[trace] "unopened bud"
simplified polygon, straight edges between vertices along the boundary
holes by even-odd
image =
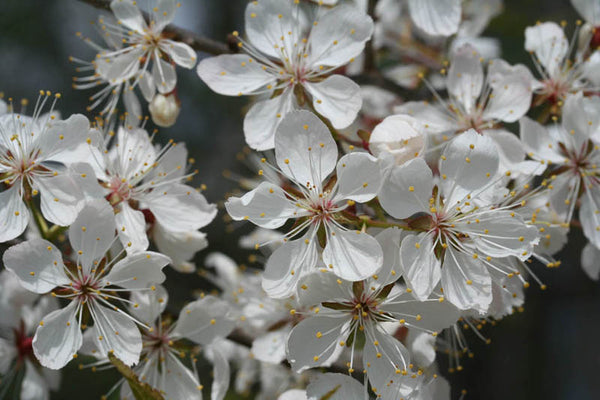
[[[165,95],[157,93],[154,97],[149,106],[149,110],[153,121],[156,125],[163,127],[171,127],[176,121],[181,109],[179,103],[174,95]]]

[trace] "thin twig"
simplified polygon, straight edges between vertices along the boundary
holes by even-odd
[[[377,70],[376,59],[376,53],[373,44],[373,38],[366,43],[365,49],[363,69],[366,74],[370,74],[372,72]],[[377,0],[369,0],[367,13],[371,16],[374,22],[376,22],[375,10],[377,2]]]
[[[169,25],[162,30],[173,40],[185,43],[195,50],[204,52],[215,55],[230,53],[236,48],[224,42],[221,42],[206,38],[188,30],[177,27],[173,25]],[[99,9],[110,10],[110,0],[78,0],[84,3],[88,4]],[[148,14],[144,13],[145,18],[148,18]]]

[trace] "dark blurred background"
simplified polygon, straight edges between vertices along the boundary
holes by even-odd
[[[543,292],[534,284],[528,289],[524,311],[507,318],[483,333],[493,341],[488,345],[466,332],[476,358],[464,360],[464,371],[452,373],[442,372],[451,382],[455,399],[464,388],[468,399],[505,400],[535,400],[540,399],[583,400],[600,398],[600,348],[597,341],[600,325],[600,287],[583,273],[579,264],[580,253],[585,241],[579,231],[571,234],[568,252],[561,254],[561,268],[549,270],[536,264],[535,271],[549,288]],[[75,36],[76,31],[100,41],[91,24],[101,11],[75,0],[0,0],[0,91],[18,101],[22,98],[35,99],[40,89],[63,93],[58,107],[64,116],[85,112],[90,92],[70,89],[75,66],[67,61],[70,55],[90,60],[94,52]],[[225,97],[212,93],[199,79],[194,70],[178,69],[178,93],[182,103],[181,116],[174,127],[160,130],[158,140],[164,142],[171,138],[177,141],[185,141],[199,171],[195,184],[207,184],[206,197],[213,202],[219,202],[237,185],[221,176],[224,169],[248,175],[247,170],[239,160],[244,144],[242,130],[242,109],[248,103],[245,98]],[[505,13],[493,20],[484,36],[501,38],[504,58],[511,63],[521,62],[531,66],[530,58],[523,48],[525,27],[539,20],[567,21],[572,25],[578,17],[567,0],[505,0]],[[236,29],[242,31],[245,0],[185,0],[173,23],[211,38],[225,40],[227,33]],[[72,364],[64,370],[61,392],[52,394],[52,399],[97,399],[119,379],[114,372],[95,373],[81,372]],[[241,252],[236,245],[239,235],[250,230],[249,226],[228,230],[221,211],[216,221],[207,228],[211,251],[221,251],[231,255],[240,263],[247,262],[249,253]],[[171,296],[170,309],[175,313],[184,302],[192,300],[192,291],[208,287],[200,276],[178,274],[169,269],[166,285]],[[198,254],[197,264],[200,268],[207,251]]]

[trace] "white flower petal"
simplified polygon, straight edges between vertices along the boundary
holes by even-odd
[[[143,113],[141,104],[136,94],[131,86],[124,89],[122,96],[126,114],[125,119],[125,124],[128,128],[137,127],[143,119]]]
[[[540,161],[556,163],[560,163],[564,161],[564,157],[560,156],[560,147],[554,140],[546,128],[537,122],[525,116],[519,120],[520,132],[520,137],[529,156],[534,159]]]
[[[595,0],[571,0],[571,3],[580,15],[584,19],[593,26],[600,26],[600,3]]]
[[[483,113],[482,118],[486,120],[496,119],[506,122],[514,122],[526,114],[530,107],[533,94],[531,87],[531,83],[519,76],[513,75],[499,81],[489,84],[492,89],[492,93]]]
[[[410,354],[403,344],[388,334],[380,332],[376,327],[371,327],[364,331],[370,331],[366,338],[366,342],[363,352],[363,365],[366,366],[366,372],[374,392],[382,395],[382,398],[390,398],[383,394],[387,390],[394,394],[392,398],[396,399],[398,395],[405,396],[411,392],[416,382],[411,378],[410,373],[406,376],[401,373],[405,370],[410,371]]]
[[[49,388],[45,381],[43,376],[38,372],[32,362],[25,358],[25,375],[21,384],[20,400],[49,400],[50,398]]]
[[[45,383],[50,389],[52,391],[57,391],[60,389],[61,379],[61,372],[56,370],[52,370],[44,368],[41,371],[42,376],[44,377]]]
[[[149,193],[144,196],[143,200],[149,207],[157,221],[175,231],[184,232],[199,229],[209,224],[214,218],[217,212],[217,208],[215,204],[209,204],[205,197],[193,188],[189,186],[181,184],[173,184],[166,187],[162,187]]]
[[[173,337],[185,338],[202,345],[209,345],[216,337],[225,337],[232,331],[235,326],[235,322],[228,316],[230,309],[229,305],[224,301],[211,296],[206,296],[187,305],[182,309],[175,327],[172,332]]]
[[[556,176],[548,187],[549,191],[547,195],[549,198],[552,211],[555,212],[558,217],[566,222],[572,218],[573,202],[577,201],[581,183],[580,178],[567,173],[563,173]]]
[[[275,364],[280,363],[286,359],[286,346],[287,340],[290,330],[288,327],[270,332],[268,332],[256,338],[252,343],[251,351],[254,358],[260,361]]]
[[[319,376],[307,386],[306,394],[310,400],[316,400],[325,398],[329,400],[363,400],[367,398],[366,389],[360,382],[350,376],[338,373],[327,373]]]
[[[489,137],[494,141],[500,156],[500,172],[518,170],[519,164],[525,160],[526,153],[522,143],[519,139],[519,137],[508,131],[503,129],[495,129],[491,130],[486,130],[481,133]]]
[[[556,76],[565,57],[569,49],[569,45],[563,30],[558,24],[551,22],[546,22],[525,28],[525,49],[530,52],[534,52],[541,65],[548,71],[551,77]]]
[[[339,342],[346,339],[342,334],[349,323],[349,317],[347,318],[343,314],[339,317],[330,317],[312,316],[305,319],[295,326],[291,332],[288,339],[287,348],[288,359],[291,365],[293,371],[299,373],[307,369],[322,365],[330,361],[335,354],[337,348],[341,347]]]
[[[3,262],[6,268],[16,274],[19,279],[21,285],[28,290],[37,293],[47,293],[56,286],[69,284],[70,280],[63,270],[64,266],[61,252],[51,243],[45,240],[36,238],[13,246],[6,250],[3,256]]]
[[[464,45],[454,53],[448,73],[447,84],[448,91],[450,95],[457,99],[463,107],[466,114],[469,114],[474,111],[476,102],[480,95],[483,87],[484,79],[484,75],[483,68],[481,64],[480,56],[475,49],[468,45]]]
[[[156,10],[153,10],[153,14],[154,24],[153,26],[154,32],[161,32],[168,24],[172,22],[176,11],[178,7],[178,4],[176,0],[156,0]]]
[[[468,45],[474,48],[484,59],[488,60],[495,59],[501,56],[502,51],[501,42],[498,38],[482,37],[460,36],[460,32],[452,41],[449,52],[452,53],[457,49],[465,45]],[[466,21],[463,21],[461,28],[462,31],[462,27]]]
[[[312,95],[312,103],[315,110],[320,114],[330,120],[334,128],[339,129],[345,128],[351,124],[356,118],[362,106],[362,98],[360,92],[360,87],[349,78],[339,75],[333,75],[318,83],[306,82],[303,86]]]
[[[113,225],[116,224],[119,239],[129,255],[137,252],[144,251],[149,247],[149,241],[146,232],[146,223],[144,214],[141,211],[135,210],[126,202],[122,202],[120,205],[120,210],[114,217],[114,221]]]
[[[82,342],[82,334],[76,316],[78,305],[78,301],[73,301],[64,308],[53,312],[44,317],[37,329],[32,344],[33,350],[36,357],[43,366],[52,369],[60,369],[70,362],[81,346]]]
[[[113,59],[111,54],[103,55],[95,60],[96,66],[96,72],[110,84],[118,84],[123,83],[137,75],[140,69],[140,65],[139,58],[144,56],[146,52],[141,45],[130,46],[127,52],[116,55]]]
[[[381,305],[381,309],[391,314],[397,319],[404,319],[409,326],[413,326],[419,329],[436,332],[440,332],[454,324],[459,319],[461,315],[458,309],[447,301],[440,302],[438,299],[426,299],[422,301],[416,300],[408,293],[389,301],[384,301]]]
[[[292,2],[276,0],[261,0],[248,3],[245,12],[245,25],[246,33],[251,44],[261,52],[273,58],[279,58],[283,57],[281,48],[292,50],[294,43],[298,43],[297,38],[303,32],[299,32],[298,22],[294,16],[294,12],[295,8]],[[292,32],[292,35],[286,34],[288,32]]]
[[[386,118],[374,128],[369,139],[369,148],[375,156],[380,157],[380,153],[388,153],[394,156],[395,164],[401,165],[408,161],[413,159],[422,154],[425,142],[422,134],[415,129],[417,122],[415,119],[407,115],[393,115]]]
[[[175,232],[168,229],[159,223],[156,223],[153,229],[153,239],[159,251],[172,258],[172,265],[178,272],[187,273],[195,272],[195,266],[189,262],[194,256],[196,252],[204,249],[208,246],[208,242],[204,233],[196,231],[180,232]]]
[[[152,75],[149,71],[146,70],[141,73],[138,85],[144,97],[147,102],[151,102],[154,97],[156,90],[155,84]]]
[[[147,25],[135,1],[131,0],[113,0],[110,5],[111,9],[118,20],[127,27],[139,33],[143,33],[147,27]]]
[[[164,287],[159,284],[154,291],[132,291],[130,299],[134,304],[129,307],[130,313],[142,322],[146,323],[148,325],[153,325],[154,322],[165,309],[168,301],[168,293]]]
[[[213,370],[213,377],[212,386],[210,390],[210,400],[223,400],[229,388],[229,382],[231,378],[231,373],[229,367],[229,362],[224,352],[221,348],[220,343],[214,343],[211,347],[212,358],[214,367]]]
[[[204,266],[215,269],[218,281],[218,286],[225,291],[228,288],[240,286],[239,285],[242,278],[242,274],[236,262],[225,254],[216,252],[212,252],[205,257]]]
[[[275,133],[283,117],[297,107],[294,93],[292,89],[287,87],[282,94],[267,100],[260,101],[253,105],[244,118],[243,128],[246,143],[253,149],[259,151],[271,149],[275,147]]]
[[[587,60],[583,62],[582,70],[583,68],[585,78],[591,82],[596,87],[600,85],[600,51],[596,50],[590,56]]]
[[[116,234],[113,209],[107,201],[103,199],[97,199],[86,203],[69,229],[69,240],[74,252],[78,255],[79,264],[84,268],[86,275],[94,267],[93,262],[98,261],[104,256],[112,244]]]
[[[568,134],[569,138],[564,143],[578,154],[585,153],[585,147],[590,139],[595,138],[600,132],[600,100],[596,96],[589,98],[583,96],[583,92],[578,92],[577,94],[568,96],[563,107],[563,116],[562,125],[565,131],[564,136]]]
[[[433,176],[431,170],[423,158],[416,158],[400,166],[393,167],[382,186],[378,197],[382,207],[393,217],[401,219],[409,217],[419,212],[429,212],[429,199],[432,195],[433,185]]]
[[[5,375],[11,366],[14,360],[18,356],[18,351],[15,345],[12,340],[7,340],[0,337],[0,374]]]
[[[161,175],[168,174],[170,178],[182,178],[186,175],[185,166],[187,165],[188,153],[185,143],[181,142],[169,148],[160,158],[158,164],[149,173],[148,180],[160,178]]]
[[[418,235],[409,235],[402,240],[400,247],[400,260],[402,268],[402,274],[413,294],[418,300],[424,300],[428,298],[437,285],[441,277],[440,268],[440,262],[437,258],[434,251],[432,234],[426,233],[421,233]]]
[[[373,237],[366,233],[352,230],[347,231],[328,225],[327,243],[323,252],[323,261],[336,275],[343,279],[351,281],[357,281],[362,280],[374,275],[381,268],[383,261],[383,252],[380,245]]]
[[[74,180],[77,187],[80,188],[83,193],[84,201],[87,201],[104,197],[105,193],[105,189],[99,184],[96,172],[92,166],[86,162],[78,162],[71,165],[70,168],[73,172],[72,177]],[[79,207],[83,206],[79,203]]]
[[[400,247],[402,239],[405,235],[405,232],[395,227],[391,227],[381,231],[375,237],[383,251],[383,263],[382,267],[377,274],[377,279],[373,278],[373,286],[378,287],[385,286],[398,280],[402,273],[402,268],[400,258]]]
[[[318,258],[316,231],[310,228],[304,236],[296,240],[291,240],[285,243],[276,250],[268,259],[263,276],[262,287],[269,296],[275,298],[285,298],[290,296],[294,293],[298,280],[306,273],[313,270],[317,264]]]
[[[433,105],[427,102],[410,101],[394,108],[394,112],[398,114],[406,114],[419,122],[420,124],[418,131],[426,135],[446,133],[454,133],[459,127],[452,117],[443,109],[436,105]]]
[[[79,202],[85,197],[76,183],[74,177],[75,174],[69,170],[65,171],[55,171],[58,175],[45,177],[39,176],[35,177],[32,186],[39,191],[40,199],[40,208],[45,218],[52,223],[63,226],[70,225],[75,219],[77,215]]]
[[[270,84],[274,86],[278,77],[263,69],[263,65],[245,54],[235,54],[233,55],[224,55],[203,59],[199,64],[197,68],[197,73],[202,80],[214,91],[222,95],[237,96],[241,94],[249,94]]]
[[[114,311],[95,302],[91,307],[93,311],[94,324],[91,328],[100,357],[107,358],[109,353],[113,353],[118,358],[126,365],[131,366],[138,363],[142,348],[142,340],[140,332],[133,320],[122,312]]]
[[[413,363],[419,367],[429,367],[435,361],[436,355],[436,346],[435,348],[436,337],[426,332],[420,332],[413,330],[409,330],[407,342],[409,342],[408,347],[413,358]]]
[[[282,226],[287,220],[295,215],[299,210],[286,196],[286,192],[278,186],[267,182],[262,182],[258,187],[239,198],[235,197],[228,198],[225,204],[226,209],[230,216],[235,220],[248,220],[261,227],[269,229],[275,229]]]
[[[362,203],[369,201],[377,195],[382,183],[382,175],[380,166],[378,160],[374,157],[366,153],[359,152],[347,154],[341,158],[337,164],[337,180],[338,190],[335,196],[336,199],[350,199]]]
[[[579,214],[579,219],[581,223],[584,235],[593,245],[600,248],[600,187],[598,185],[591,187],[586,187],[583,195],[581,199],[581,204]]]
[[[587,243],[582,252],[581,257],[581,266],[583,270],[589,278],[595,281],[598,281],[600,277],[600,264],[598,261],[600,258],[600,250],[590,243]]]
[[[441,280],[445,298],[461,310],[475,309],[482,314],[486,312],[492,300],[492,285],[491,278],[489,273],[481,261],[473,258],[469,255],[454,249],[453,246],[449,246],[446,250],[443,264]]]
[[[130,289],[150,288],[152,283],[161,284],[165,279],[162,269],[171,262],[170,258],[162,254],[154,252],[142,252],[131,255],[129,255],[117,262],[103,279],[106,284],[114,285]]]
[[[0,193],[0,242],[5,242],[14,239],[23,233],[28,224],[30,218],[30,214],[28,209],[21,197],[18,185],[13,185],[12,187]]]
[[[449,36],[457,32],[461,19],[461,4],[460,0],[408,0],[410,14],[412,19],[418,27],[430,35],[441,36]]]
[[[325,12],[319,17],[309,36],[309,44],[310,51],[307,63],[309,68],[316,69],[320,66],[341,66],[351,61],[362,53],[366,42],[370,39],[374,29],[374,23],[370,16],[361,11],[358,7],[347,5],[340,5]]]
[[[493,257],[504,257],[510,255],[515,256],[522,260],[529,258],[532,254],[534,246],[539,242],[539,236],[538,229],[534,226],[526,224],[520,215],[507,211],[502,211],[494,210],[479,213],[472,217],[468,217],[455,224],[457,230],[468,235],[473,241],[478,250],[484,254]]]
[[[186,44],[169,40],[161,40],[160,45],[161,49],[167,53],[177,65],[190,69],[193,68],[196,63],[197,58],[196,53],[191,47]]]
[[[118,146],[115,153],[109,154],[115,158],[112,161],[113,166],[123,179],[128,179],[136,177],[143,174],[156,160],[156,151],[146,131],[140,128],[129,130],[120,127],[117,132]]]
[[[35,146],[40,149],[40,157],[46,161],[53,160],[69,166],[72,162],[82,161],[73,158],[73,151],[82,145],[89,146],[85,141],[91,136],[89,119],[79,113],[71,116],[66,120],[55,121],[51,122],[50,127],[35,138]],[[84,161],[90,161],[89,159]]]
[[[165,393],[165,397],[171,399],[202,400],[202,394],[201,385],[196,374],[189,369],[173,354],[169,353],[165,360],[160,380],[162,384],[160,388]]]
[[[158,92],[163,93],[168,93],[174,90],[176,85],[177,78],[175,68],[172,64],[156,56],[159,50],[155,50],[155,55],[152,70],[153,79],[157,88]]]
[[[474,129],[470,129],[456,138],[445,148],[443,157],[440,161],[440,170],[442,178],[446,180],[445,184],[451,185],[455,184],[467,190],[479,189],[487,184],[495,177],[499,164],[499,156],[497,148],[491,139],[485,136],[479,135]],[[444,194],[449,195],[452,190],[447,190]]]
[[[350,282],[341,280],[333,273],[326,271],[314,271],[303,276],[298,283],[297,296],[298,303],[303,306],[314,306],[324,302],[336,302],[338,303],[351,301],[354,298],[352,290],[352,286]]]
[[[322,182],[335,168],[337,161],[337,147],[326,125],[316,116],[312,112],[298,110],[288,113],[278,127],[275,136],[275,150],[277,164],[283,173],[303,187],[320,187]]]
[[[286,391],[280,395],[277,399],[278,400],[308,400],[305,390],[296,389],[292,389]]]

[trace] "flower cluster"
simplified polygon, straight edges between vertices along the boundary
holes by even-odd
[[[363,1],[255,0],[246,6],[244,34],[234,31],[221,54],[201,59],[196,74],[212,91],[229,96],[253,96],[254,101],[244,117],[243,132],[257,177],[238,179],[242,189],[227,197],[223,207],[231,224],[251,223],[258,228],[240,239],[240,247],[250,251],[250,268],[219,252],[209,253],[198,271],[193,258],[209,244],[202,230],[216,218],[217,210],[192,183],[196,174],[184,143],[160,143],[156,130],[148,133],[136,87],[148,104],[154,125],[173,126],[179,113],[176,66],[193,69],[198,56],[171,24],[179,4],[172,0],[150,0],[147,14],[133,0],[111,0],[112,15],[102,16],[95,25],[106,43],[102,46],[84,39],[97,53],[91,62],[71,58],[87,76],[74,78],[77,90],[100,86],[87,110],[101,109],[93,123],[81,113],[62,119],[54,107],[61,96],[42,90],[32,115],[16,111],[12,102],[0,101],[0,242],[6,243],[0,279],[0,399],[12,391],[23,399],[49,398],[49,391],[59,388],[58,371],[77,358],[81,369],[98,371],[115,366],[124,377],[106,391],[122,398],[202,399],[205,378],[197,366],[201,356],[213,365],[210,399],[223,400],[229,391],[264,399],[297,400],[369,399],[410,400],[450,399],[450,383],[440,375],[435,352],[446,350],[451,371],[463,369],[461,356],[471,354],[462,327],[472,328],[481,339],[480,328],[508,316],[522,306],[531,280],[546,289],[535,270],[560,266],[555,256],[566,244],[571,228],[580,229],[587,241],[581,256],[582,269],[594,281],[600,277],[600,49],[600,0],[571,0],[585,22],[578,21],[570,43],[563,24],[539,23],[524,31],[524,49],[531,54],[534,73],[525,64],[512,64],[500,58],[498,44],[480,35],[491,18],[501,12],[501,0],[467,1],[451,0]],[[163,271],[168,264],[178,273],[196,272],[211,289],[174,311],[168,303],[170,286]],[[116,116],[122,99],[126,114]]]

